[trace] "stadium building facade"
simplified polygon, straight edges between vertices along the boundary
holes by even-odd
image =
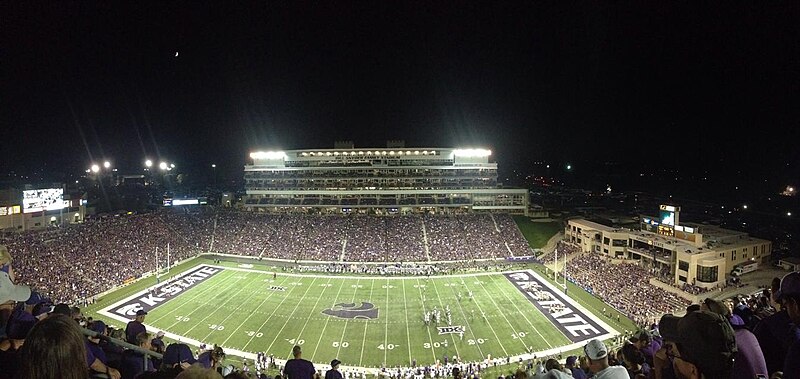
[[[246,194],[244,205],[245,209],[278,212],[305,210],[327,213],[347,213],[351,212],[380,214],[424,212],[446,213],[482,211],[527,214],[529,198],[527,189],[501,188],[498,182],[497,163],[489,161],[491,151],[482,149],[424,148],[405,148],[399,143],[397,147],[356,149],[350,144],[339,144],[333,149],[311,149],[259,152],[249,154],[253,163],[244,166]]]
[[[616,228],[583,219],[575,219],[569,220],[565,229],[564,240],[576,245],[584,252],[594,252],[613,259],[630,259],[639,261],[659,272],[668,273],[674,284],[680,286],[686,284],[704,288],[713,288],[724,285],[735,266],[754,262],[768,264],[772,247],[770,241],[752,237],[743,232],[724,229],[716,226],[689,223],[679,224],[680,207],[662,205],[660,217],[642,216],[639,230],[623,228]]]

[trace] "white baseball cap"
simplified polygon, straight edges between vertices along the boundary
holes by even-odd
[[[0,271],[0,304],[2,304],[11,301],[25,301],[29,299],[31,295],[31,291],[30,287],[22,285],[15,285],[11,280],[8,273],[4,271]]]
[[[598,360],[604,358],[608,355],[608,350],[604,343],[598,339],[592,339],[585,345],[584,350],[585,353],[588,358],[594,360]]]

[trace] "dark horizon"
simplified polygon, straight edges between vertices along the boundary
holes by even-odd
[[[109,159],[122,170],[139,170],[145,157],[177,162],[181,169],[202,171],[213,163],[228,173],[239,170],[252,149],[332,148],[334,140],[353,140],[356,146],[380,147],[392,139],[406,140],[406,146],[485,146],[492,149],[505,175],[527,171],[535,161],[574,164],[577,168],[602,167],[605,161],[634,170],[680,169],[685,175],[722,174],[773,180],[772,186],[800,177],[796,141],[800,139],[800,69],[800,5],[793,3],[714,6],[665,4],[533,4],[518,2],[480,3],[261,3],[202,5],[178,2],[117,5],[4,3],[3,106],[0,111],[4,145],[0,173],[82,173],[90,163]]]

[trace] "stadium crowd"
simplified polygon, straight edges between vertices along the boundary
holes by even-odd
[[[132,280],[154,269],[206,252],[291,260],[313,260],[327,262],[410,262],[474,260],[484,258],[504,258],[513,252],[517,255],[529,255],[526,242],[508,215],[400,216],[385,217],[356,215],[344,216],[276,215],[232,211],[208,212],[198,210],[193,212],[169,211],[144,214],[103,216],[90,219],[80,225],[4,235],[0,240],[18,259],[17,274],[21,282],[34,285],[57,302],[86,303],[96,295]],[[363,266],[351,272],[381,271]]]
[[[527,249],[527,243],[516,241],[515,232],[506,232],[503,215],[478,215],[439,217],[417,216],[387,220],[367,216],[320,218],[293,215],[269,216],[222,212],[217,214],[156,213],[139,215],[98,217],[79,226],[5,235],[0,242],[9,248],[0,250],[0,378],[141,378],[252,377],[255,372],[236,371],[224,363],[224,351],[217,346],[194,353],[186,344],[176,343],[165,346],[160,335],[152,335],[143,329],[111,330],[102,321],[85,319],[78,308],[66,305],[98,294],[164,264],[156,261],[154,251],[169,245],[172,262],[185,259],[201,251],[221,251],[256,256],[271,256],[282,250],[286,257],[336,257],[333,247],[347,257],[347,244],[367,252],[351,255],[365,259],[410,256],[398,249],[405,242],[422,249],[413,257],[472,259],[471,248],[481,256],[502,256],[501,252]],[[513,378],[593,377],[598,378],[717,378],[800,377],[800,273],[795,272],[774,280],[770,289],[751,296],[737,297],[724,302],[709,299],[691,306],[676,296],[648,283],[653,273],[635,264],[613,264],[594,254],[576,256],[569,265],[568,278],[646,327],[624,342],[619,350],[612,349],[599,340],[588,341],[580,358],[529,360]],[[431,366],[384,368],[381,375],[396,378],[449,377],[479,377],[486,367],[511,362],[507,357],[467,363],[454,358]],[[287,364],[278,368],[288,379],[309,379],[322,376],[320,371],[303,363]],[[116,335],[141,349],[163,353],[162,359],[147,358],[136,348],[123,349],[102,337],[81,335],[82,325],[102,336]],[[399,227],[410,228],[413,236],[418,226],[422,237],[390,244],[384,240]],[[686,307],[686,316],[678,317],[670,315]],[[399,266],[409,269],[426,269],[433,266]],[[145,311],[132,322],[144,322]],[[361,374],[345,372],[346,376],[357,377]],[[336,270],[344,266],[324,266]]]
[[[626,263],[614,264],[597,254],[585,254],[572,260],[568,266],[567,278],[612,306],[640,325],[648,325],[656,321],[662,314],[671,313],[688,305],[688,301],[672,293],[666,291],[649,283],[651,275],[647,270],[636,264],[630,264]]]

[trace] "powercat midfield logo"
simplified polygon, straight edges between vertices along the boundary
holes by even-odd
[[[571,303],[567,301],[562,293],[554,290],[542,283],[543,280],[533,273],[523,271],[504,274],[507,278],[521,292],[567,337],[573,342],[580,342],[592,339],[608,333],[603,327],[579,310],[572,307]]]
[[[336,304],[331,308],[323,310],[322,313],[328,315],[340,318],[351,319],[355,318],[372,319],[377,319],[378,317],[379,309],[374,307],[373,303],[361,302],[360,306],[356,307],[356,303],[340,303]]]
[[[138,298],[132,298],[116,308],[113,312],[131,319],[133,319],[138,310],[144,310],[148,312],[170,299],[172,297],[186,290],[207,279],[221,271],[222,269],[205,266],[200,266],[193,270],[184,274],[178,278],[160,285],[152,289]]]

